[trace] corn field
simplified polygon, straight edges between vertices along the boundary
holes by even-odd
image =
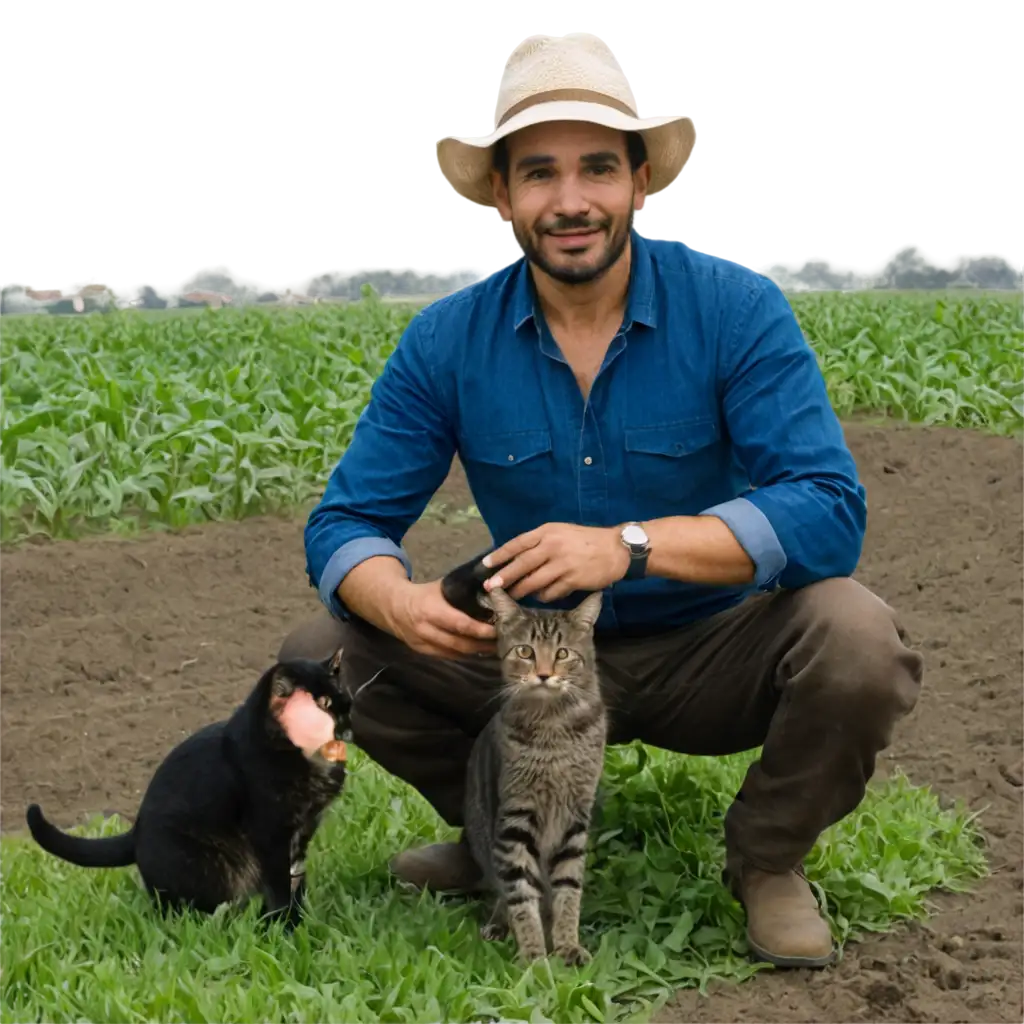
[[[225,309],[191,316],[121,312],[75,317],[5,317],[2,330],[0,442],[0,539],[10,541],[35,534],[56,537],[97,530],[128,531],[151,525],[174,526],[292,509],[316,498],[349,440],[373,384],[414,309],[371,299],[347,306],[289,310]],[[873,411],[908,420],[1015,433],[1024,425],[1024,368],[1020,297],[835,294],[794,295],[794,310],[820,361],[838,414]]]

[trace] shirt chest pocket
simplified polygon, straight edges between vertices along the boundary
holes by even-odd
[[[532,488],[550,489],[554,464],[551,433],[547,428],[526,431],[491,433],[473,431],[460,439],[460,457],[471,485],[494,495],[517,503],[530,500]]]
[[[706,507],[706,499],[725,470],[718,420],[708,417],[701,419],[646,426],[628,427],[625,431],[625,466],[629,481],[642,506],[642,514],[650,518],[673,514],[682,515],[693,514]]]

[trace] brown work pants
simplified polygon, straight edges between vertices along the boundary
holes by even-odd
[[[728,874],[735,878],[742,863],[771,872],[798,868],[822,831],[852,811],[862,799],[878,753],[888,746],[895,723],[915,707],[924,665],[889,606],[853,579],[835,578],[795,590],[756,595],[712,618],[646,638],[598,638],[596,646],[611,717],[610,743],[626,743],[636,738],[655,747],[691,755],[724,755],[763,746],[759,759],[751,765],[725,819]],[[343,646],[352,690],[380,672],[355,700],[352,723],[355,743],[380,765],[416,788],[451,826],[461,825],[465,767],[473,740],[494,710],[500,672],[496,658],[441,659],[417,654],[400,641],[360,620],[342,624],[323,610],[287,636],[279,657],[323,657]]]

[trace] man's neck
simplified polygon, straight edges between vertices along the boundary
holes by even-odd
[[[566,284],[556,280],[531,264],[530,269],[544,317],[553,330],[560,329],[570,333],[600,330],[612,320],[621,320],[627,303],[632,251],[630,240],[617,262],[596,280],[585,284]]]

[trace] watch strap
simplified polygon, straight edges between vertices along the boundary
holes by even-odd
[[[624,579],[628,580],[643,579],[646,573],[649,552],[645,550],[641,553],[635,553],[630,550],[630,562],[626,573]]]

